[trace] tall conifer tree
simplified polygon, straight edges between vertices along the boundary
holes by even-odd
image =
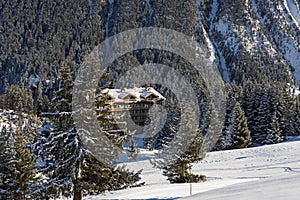
[[[61,195],[68,197],[73,196],[73,200],[78,200],[82,199],[82,196],[88,194],[95,194],[103,192],[107,190],[118,189],[134,185],[135,182],[139,180],[138,173],[136,173],[125,171],[121,168],[114,168],[114,167],[98,161],[89,151],[85,149],[77,132],[72,117],[72,110],[71,106],[72,100],[72,91],[73,83],[70,71],[67,67],[61,67],[61,79],[59,88],[53,101],[54,103],[53,108],[54,112],[50,115],[53,119],[54,125],[51,129],[45,131],[35,144],[35,148],[45,164],[40,166],[40,171],[44,173],[48,180],[41,186],[42,188],[40,195],[46,197],[58,198]]]

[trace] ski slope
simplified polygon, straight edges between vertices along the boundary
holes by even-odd
[[[146,185],[141,187],[109,192],[96,196],[88,196],[83,199],[87,200],[106,199],[176,199],[180,198],[184,199],[223,200],[267,199],[278,200],[286,199],[293,200],[300,200],[300,193],[299,189],[300,183],[300,138],[295,138],[288,142],[272,145],[245,149],[214,152],[208,153],[205,159],[194,166],[193,173],[203,174],[207,176],[207,181],[203,183],[192,184],[192,196],[190,196],[190,184],[169,184],[159,170],[153,168],[147,159],[153,156],[153,152],[142,151],[138,161],[132,162],[128,162],[127,165],[130,169],[135,170],[144,169],[141,176]]]

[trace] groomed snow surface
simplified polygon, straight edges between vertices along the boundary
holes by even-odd
[[[172,199],[209,200],[247,200],[258,199],[287,200],[300,200],[300,193],[299,189],[300,183],[300,136],[287,142],[278,144],[237,150],[232,150],[208,153],[205,159],[199,163],[194,165],[193,173],[203,174],[207,176],[207,181],[202,183],[192,184],[192,196],[190,196],[190,184],[169,184],[162,175],[161,171],[153,168],[149,162],[149,158],[153,157],[153,152],[141,151],[138,161],[126,163],[128,168],[135,170],[143,169],[141,176],[146,185],[142,187],[125,189],[126,190],[113,191],[97,196],[88,196],[83,199],[87,200],[106,199]]]

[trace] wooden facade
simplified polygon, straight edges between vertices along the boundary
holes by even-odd
[[[149,110],[153,104],[160,104],[166,99],[161,94],[151,87],[144,88],[143,86],[138,88],[118,89],[108,89],[107,93],[109,97],[107,101],[106,100],[106,105],[110,105],[112,115],[118,123],[116,127],[110,127],[110,131],[121,131],[127,125],[127,128],[132,131],[136,131],[136,133],[140,133],[142,131],[148,117]],[[129,126],[126,123],[129,117],[134,122],[135,126]],[[124,124],[122,125],[123,120]]]

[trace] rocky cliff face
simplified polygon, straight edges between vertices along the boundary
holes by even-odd
[[[250,0],[246,0],[237,2],[230,0],[220,1],[214,0],[208,1],[199,1],[197,9],[199,13],[198,27],[203,26],[209,38],[198,36],[202,43],[206,43],[207,47],[212,46],[211,51],[212,56],[217,58],[217,63],[223,74],[224,80],[229,81],[233,80],[240,82],[245,79],[256,80],[267,79],[270,81],[277,81],[293,83],[293,78],[300,84],[300,46],[299,39],[300,32],[299,28],[300,24],[299,19],[300,14],[299,5],[299,1],[294,0],[274,0],[270,1]],[[198,35],[203,35],[201,31],[194,33]]]

